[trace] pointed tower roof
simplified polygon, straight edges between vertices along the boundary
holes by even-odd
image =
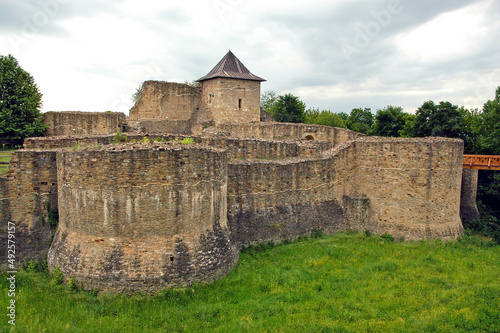
[[[199,82],[215,78],[229,78],[245,80],[261,81],[267,81],[262,78],[252,74],[241,62],[230,50],[215,67],[206,75],[195,81]]]

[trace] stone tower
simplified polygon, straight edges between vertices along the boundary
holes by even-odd
[[[260,84],[264,79],[253,74],[249,71],[230,50],[215,67],[205,76],[197,80],[202,85],[202,104],[212,116],[216,124],[227,123],[239,123],[260,122]]]

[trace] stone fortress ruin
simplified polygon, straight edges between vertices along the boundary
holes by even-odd
[[[185,286],[195,282],[209,282],[224,276],[235,266],[241,247],[261,242],[290,240],[317,231],[327,234],[348,230],[391,234],[397,239],[412,240],[440,238],[446,240],[457,239],[463,231],[460,215],[463,145],[461,139],[427,138],[414,139],[367,137],[349,130],[316,125],[277,123],[260,108],[260,84],[265,80],[252,74],[230,51],[196,86],[169,82],[145,81],[127,120],[123,113],[49,112],[44,115],[49,128],[45,137],[27,139],[22,150],[15,152],[7,175],[0,178],[0,217],[3,227],[0,236],[5,239],[8,220],[16,223],[18,258],[25,260],[47,257],[50,268],[59,267],[67,279],[71,277],[84,288],[121,292],[157,290],[164,287]],[[50,227],[49,214],[59,213],[59,223],[56,231]]]

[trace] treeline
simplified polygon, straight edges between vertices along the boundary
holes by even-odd
[[[416,110],[415,114],[404,112],[402,107],[389,105],[373,113],[370,108],[355,108],[348,114],[344,112],[335,112],[313,108],[306,109],[306,105],[298,97],[291,94],[278,95],[275,91],[267,91],[261,95],[261,106],[278,121],[299,123],[314,124],[350,129],[368,135],[390,137],[407,137],[411,138],[433,136],[456,138],[464,140],[464,153],[472,154],[500,155],[500,87],[497,88],[494,98],[484,104],[482,110],[474,109],[470,110],[453,104],[447,101],[436,103],[432,101],[426,101]],[[478,206],[481,216],[481,220],[464,223],[467,228],[493,237],[500,243],[500,171],[479,171],[478,199]]]

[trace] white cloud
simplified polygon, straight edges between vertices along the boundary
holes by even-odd
[[[488,0],[451,12],[445,13],[409,32],[400,35],[395,39],[398,45],[401,53],[413,60],[423,62],[448,60],[466,55],[471,52],[478,46],[488,33],[488,27],[486,26],[484,18],[493,0]]]

